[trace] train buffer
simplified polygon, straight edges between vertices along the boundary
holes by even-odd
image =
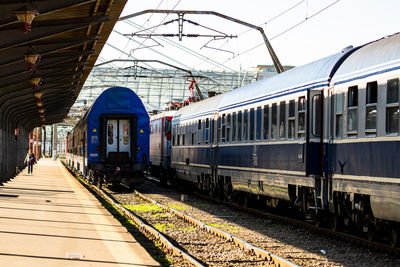
[[[17,176],[0,187],[0,261],[2,266],[126,266],[160,266],[132,236],[100,203],[95,197],[91,194],[63,167],[61,163],[50,159],[40,159],[34,167],[33,174],[28,174],[26,168]]]

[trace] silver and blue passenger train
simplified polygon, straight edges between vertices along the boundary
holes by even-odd
[[[182,108],[174,114],[172,121],[171,167],[175,178],[192,182],[201,189],[226,198],[232,198],[239,195],[255,195],[269,206],[275,207],[284,201],[307,219],[316,222],[329,221],[332,227],[356,228],[372,238],[380,231],[388,233],[388,238],[394,246],[397,242],[400,218],[400,183],[399,90],[400,66],[400,34],[396,34],[355,48],[350,47],[338,53],[303,66],[297,67],[280,74]]]

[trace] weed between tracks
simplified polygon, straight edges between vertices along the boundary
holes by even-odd
[[[136,205],[124,205],[125,208],[131,211],[136,212],[162,212],[163,210],[162,208],[154,204],[138,204]]]

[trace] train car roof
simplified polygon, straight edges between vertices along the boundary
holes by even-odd
[[[175,110],[171,110],[169,111],[165,111],[161,113],[154,115],[153,114],[150,118],[150,121],[153,120],[159,119],[164,117],[173,116],[174,116],[177,111]]]
[[[336,85],[349,82],[354,80],[366,78],[371,75],[392,71],[400,68],[400,33],[397,33],[369,43],[368,43],[350,55],[338,69],[332,79],[332,84]]]
[[[222,111],[233,108],[243,106],[250,103],[254,103],[277,97],[310,89],[323,87],[328,85],[333,74],[337,68],[345,58],[357,48],[354,48],[349,50],[332,55],[313,62],[308,64],[291,69],[272,77],[255,82],[227,93],[220,104],[219,110]]]
[[[142,102],[135,92],[129,88],[125,87],[111,87],[102,92],[96,99],[94,102],[78,122],[73,129],[74,130],[83,122],[85,122],[95,106],[99,105],[105,109],[106,107],[105,98],[108,98],[110,103],[115,106],[114,109],[114,113],[119,111],[118,106],[122,107],[123,103],[126,106],[130,105],[131,109],[143,109],[143,114],[147,112]],[[131,98],[126,98],[126,95],[121,95],[115,92],[123,92],[123,91],[131,93]]]
[[[173,120],[176,121],[182,121],[194,119],[198,117],[210,116],[212,114],[217,112],[217,109],[221,101],[225,94],[221,94],[210,98],[208,98],[197,103],[193,103],[188,106],[186,106],[177,111],[174,116]]]

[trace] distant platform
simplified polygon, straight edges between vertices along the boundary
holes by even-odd
[[[132,266],[160,266],[132,236],[76,179],[71,176],[61,163],[50,159],[40,159],[34,167],[33,174],[28,174],[26,169],[13,179],[0,187],[0,260],[1,266]]]

